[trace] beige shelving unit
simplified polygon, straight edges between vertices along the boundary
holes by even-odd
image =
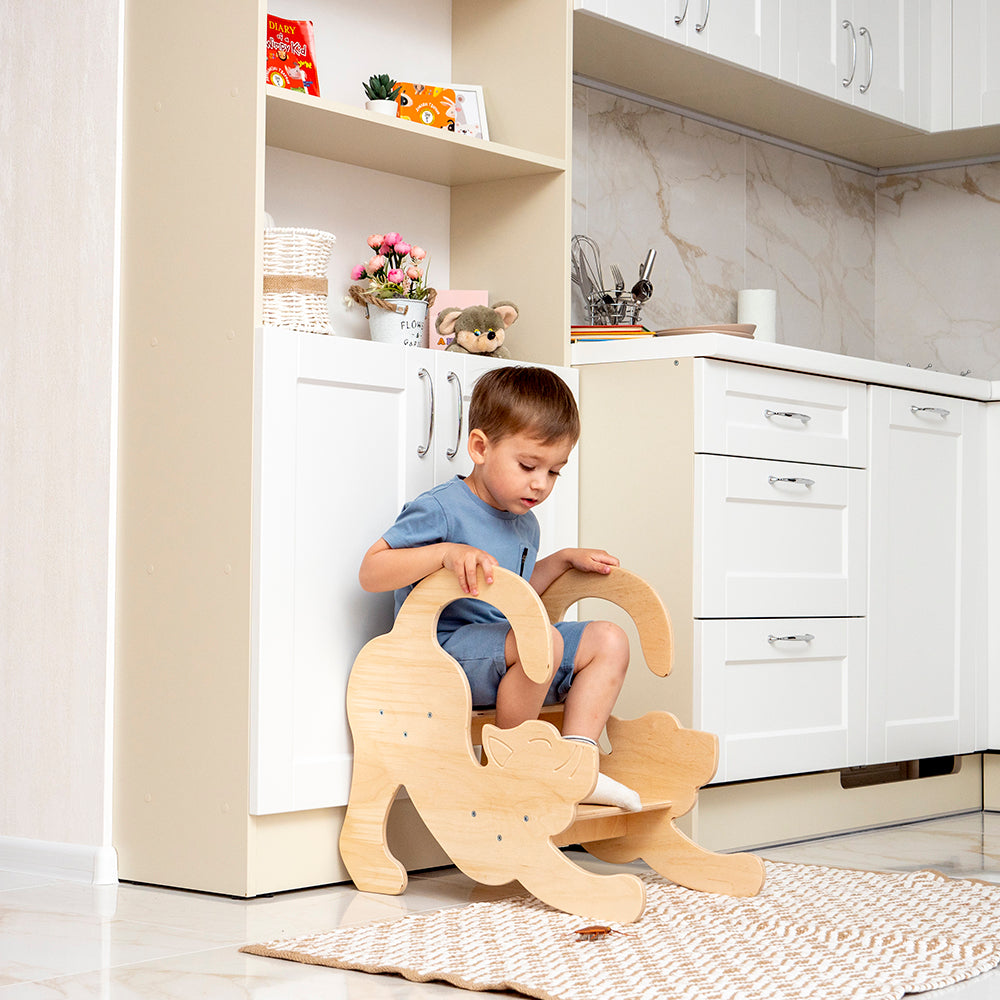
[[[522,307],[517,342],[522,359],[558,365],[568,363],[569,277],[570,9],[550,0],[513,0],[487,5],[461,0],[435,16],[451,29],[441,76],[484,86],[492,141],[481,142],[377,117],[346,101],[334,68],[320,100],[278,91],[264,84],[265,4],[240,2],[153,4],[130,0],[126,6],[119,535],[114,836],[122,878],[244,896],[345,878],[336,849],[341,809],[256,817],[248,813],[250,659],[254,620],[252,590],[255,526],[252,504],[254,330],[260,324],[266,147],[447,188],[450,271],[434,282],[443,287],[502,289]],[[374,17],[366,28],[346,1],[310,0],[306,14],[353,51],[380,42],[385,28]],[[403,821],[401,852],[428,858],[430,846]],[[366,232],[339,232],[338,238],[362,247]],[[342,32],[335,26],[341,17],[354,19]],[[365,470],[344,470],[360,483]]]

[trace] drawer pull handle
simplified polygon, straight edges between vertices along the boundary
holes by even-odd
[[[806,642],[810,642],[815,639],[815,635],[807,632],[802,634],[796,634],[779,636],[771,634],[768,635],[768,642],[772,644],[778,642],[795,641]]]
[[[911,405],[910,409],[913,414],[928,413],[932,413],[938,415],[943,419],[948,417],[951,412],[947,409],[939,407]]]
[[[429,372],[426,368],[421,368],[418,372],[418,379],[426,377],[429,391],[429,418],[426,435],[426,442],[422,445],[418,445],[417,450],[418,457],[424,457],[427,453],[430,447],[434,425],[434,384]]]
[[[812,418],[808,414],[790,411],[774,411],[769,409],[765,409],[764,414],[766,418],[781,417],[795,419],[799,419],[804,425]]]
[[[769,484],[773,485],[782,482],[802,485],[808,488],[815,484],[815,480],[803,477],[778,477],[771,475],[768,479]]]
[[[454,446],[446,449],[446,456],[448,460],[453,460],[457,454],[461,443],[462,431],[464,402],[462,386],[458,375],[454,371],[449,371],[447,377],[447,381],[454,384],[457,391],[457,421],[456,438]]]

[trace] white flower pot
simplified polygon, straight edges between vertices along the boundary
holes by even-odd
[[[387,115],[394,117],[398,117],[398,106],[395,100],[369,100],[364,103],[367,110]]]
[[[426,321],[428,308],[427,301],[401,298],[384,300],[394,306],[393,310],[383,309],[376,305],[368,305],[368,311],[371,339],[376,342],[415,347],[427,347]]]

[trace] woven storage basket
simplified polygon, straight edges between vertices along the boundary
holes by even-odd
[[[306,332],[333,334],[329,316],[327,293],[327,269],[335,238],[331,233],[313,229],[280,227],[264,229],[263,261],[264,265],[263,324]]]

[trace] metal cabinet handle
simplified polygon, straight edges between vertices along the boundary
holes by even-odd
[[[815,480],[803,477],[778,477],[771,475],[768,479],[769,484],[773,485],[780,482],[802,485],[809,488],[815,485]]]
[[[768,642],[772,644],[776,642],[794,641],[809,642],[815,640],[815,635],[808,633],[798,634],[778,636],[771,634],[768,635]]]
[[[686,17],[687,12],[690,0],[685,0],[684,5],[682,12],[678,15],[674,15],[674,20],[676,25],[680,25]]]
[[[910,409],[913,414],[928,413],[932,413],[938,415],[942,418],[947,418],[950,414],[950,410],[939,407],[911,405]]]
[[[426,435],[426,442],[422,445],[418,445],[417,450],[418,457],[424,457],[429,450],[432,438],[434,423],[435,408],[433,379],[426,368],[421,368],[418,372],[418,379],[426,377],[429,390],[429,418]]]
[[[696,32],[700,33],[706,28],[709,20],[711,0],[706,0],[704,18],[701,24],[696,24],[695,27]]]
[[[873,76],[873,63],[874,59],[873,42],[872,36],[870,30],[866,27],[860,27],[859,34],[867,39],[868,45],[868,74],[866,82],[859,87],[859,92],[863,94],[867,92],[871,85]]]
[[[857,61],[857,39],[853,25],[849,20],[843,19],[841,27],[850,31],[851,43],[851,64],[850,75],[842,80],[842,85],[845,89],[850,86],[853,80],[856,71]]]
[[[446,456],[449,460],[453,460],[457,454],[460,446],[462,434],[462,427],[464,415],[463,410],[464,403],[462,386],[458,375],[454,371],[449,371],[447,377],[447,381],[456,385],[457,391],[458,414],[455,443],[454,447],[447,449]]]
[[[788,411],[774,411],[769,409],[765,409],[764,414],[767,419],[775,417],[780,417],[796,419],[800,420],[804,425],[811,419],[810,415],[798,412]]]

